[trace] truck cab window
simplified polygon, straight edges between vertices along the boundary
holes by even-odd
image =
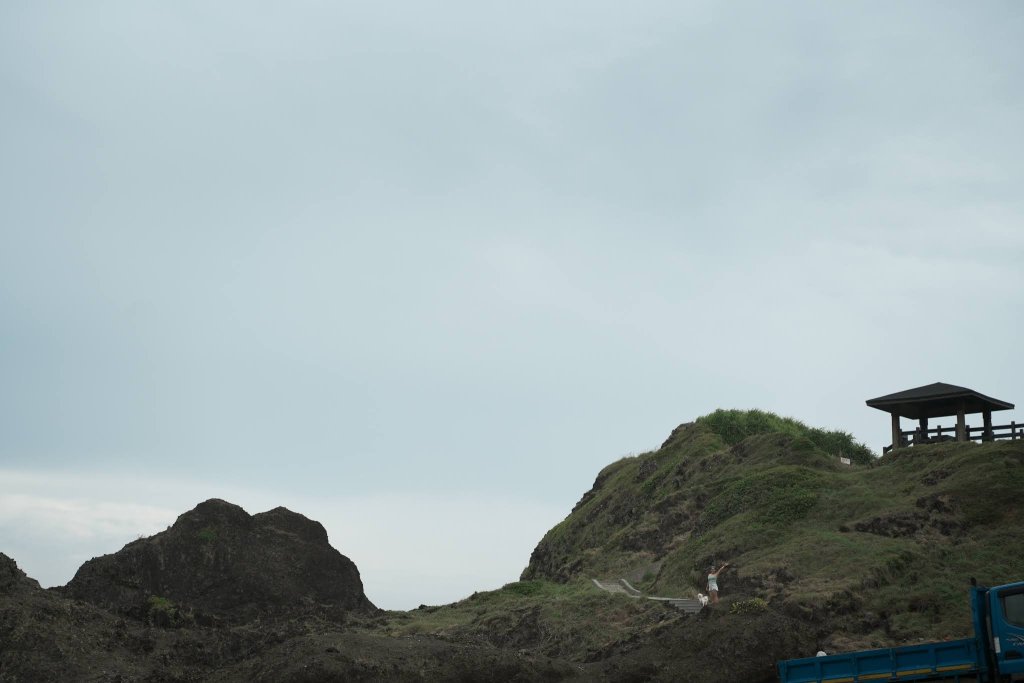
[[[1024,592],[1019,592],[1012,594],[1001,596],[1003,612],[1007,621],[1016,626],[1024,627]]]

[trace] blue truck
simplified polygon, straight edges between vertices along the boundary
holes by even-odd
[[[974,637],[956,640],[782,661],[777,664],[781,683],[847,683],[901,681],[946,681],[956,683],[1004,683],[1024,680],[1024,581],[988,588],[972,585],[970,596]]]

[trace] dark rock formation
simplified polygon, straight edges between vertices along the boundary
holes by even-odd
[[[558,681],[578,678],[577,666],[538,654],[483,644],[462,644],[424,636],[397,638],[365,631],[380,617],[377,613],[354,613],[350,623],[341,624],[321,619],[317,613],[292,616],[268,611],[261,619],[242,624],[221,624],[215,628],[191,622],[162,623],[120,617],[96,606],[66,597],[64,591],[40,589],[35,581],[24,576],[12,559],[0,554],[0,682],[69,681],[177,683],[273,681],[277,683],[333,683],[339,681]]]
[[[119,552],[87,561],[64,590],[70,596],[118,612],[142,616],[152,608],[154,597],[163,605],[173,604],[178,611],[193,610],[200,617],[243,621],[266,612],[307,612],[314,609],[337,617],[348,611],[375,611],[364,593],[359,573],[354,563],[330,546],[323,525],[281,507],[252,516],[240,507],[218,499],[212,499],[181,515],[172,527],[156,535],[129,543]]]
[[[0,552],[0,595],[6,595],[41,590],[40,586],[37,581],[26,576],[24,572],[18,568],[17,564],[13,559]]]
[[[180,516],[174,525],[160,534],[128,544],[121,551],[88,561],[65,588],[45,590],[21,571],[13,560],[0,553],[0,681],[143,681],[171,683],[266,681],[301,683],[345,681],[487,681],[491,680],[554,681],[578,678],[577,665],[535,653],[481,643],[455,643],[427,636],[396,638],[373,631],[383,615],[366,599],[356,566],[330,546],[324,526],[281,507],[251,517],[239,506],[213,499]]]

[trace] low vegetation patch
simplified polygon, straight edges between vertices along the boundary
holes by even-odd
[[[808,469],[795,467],[781,467],[763,472],[758,472],[729,484],[722,493],[716,496],[707,504],[701,517],[701,527],[705,530],[736,514],[757,509],[759,523],[766,525],[784,525],[801,518],[816,504],[822,476]]]

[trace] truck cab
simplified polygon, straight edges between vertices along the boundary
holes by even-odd
[[[1024,681],[1024,581],[988,589],[986,598],[987,616],[985,626],[990,638],[992,664],[1003,680],[1016,681]],[[981,593],[985,589],[973,589]],[[976,623],[976,631],[981,632],[978,627]]]

